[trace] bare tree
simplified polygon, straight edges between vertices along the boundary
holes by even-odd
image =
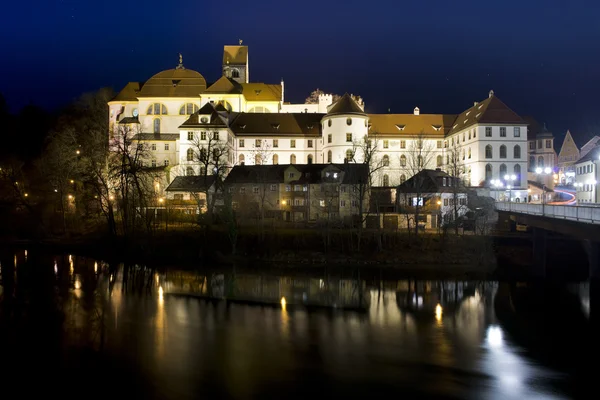
[[[322,95],[327,94],[322,90],[318,88],[314,90],[310,93],[310,94],[305,100],[305,104],[318,104],[318,100],[320,95]],[[354,101],[358,104],[362,106],[363,105],[363,101],[361,96],[352,94],[351,96]],[[341,97],[340,95],[336,94],[332,94],[332,99],[333,103],[337,102]]]
[[[457,136],[456,140],[452,139],[446,153],[446,162],[447,160],[446,170],[452,179],[452,182],[449,182],[449,187],[452,192],[451,204],[452,210],[450,218],[451,219],[455,234],[458,234],[458,219],[466,207],[466,198],[463,205],[461,203],[459,194],[464,193],[464,188],[463,179],[465,171],[465,160],[466,156],[465,151],[465,147],[460,145]]]

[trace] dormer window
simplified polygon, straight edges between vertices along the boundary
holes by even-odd
[[[481,109],[483,105],[484,104],[480,104],[478,107],[479,110],[481,110]]]
[[[246,128],[246,124],[238,124],[238,126],[240,129],[244,129]]]
[[[469,119],[465,119],[464,122],[464,124],[467,124],[468,120]]]
[[[260,95],[260,94],[262,90],[255,90],[255,93],[257,96]]]
[[[274,123],[270,125],[273,127],[271,128],[278,130],[280,126],[280,124],[278,123]]]
[[[172,80],[172,84],[174,88],[175,87],[182,81],[180,80]]]
[[[476,114],[475,118],[478,119],[481,114],[482,113],[477,113],[479,114]]]
[[[397,124],[396,127],[398,130],[403,131],[405,129],[405,125],[403,125]]]
[[[453,129],[456,129],[458,125],[456,123],[454,126],[453,124]]]
[[[201,122],[201,123],[205,124],[208,123],[208,117],[204,116],[202,116],[200,120]]]
[[[336,179],[337,179],[338,175],[338,173],[336,172],[333,173],[333,178]]]
[[[307,129],[312,130],[314,127],[314,125],[307,125]]]
[[[440,131],[442,126],[440,125],[432,125],[432,128],[437,131]]]
[[[467,117],[471,112],[472,111],[468,111],[466,114]]]

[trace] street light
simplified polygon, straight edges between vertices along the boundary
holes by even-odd
[[[498,180],[492,179],[490,182],[493,187],[496,188],[496,201],[498,201],[498,190],[504,186],[503,182],[499,179]]]
[[[511,195],[512,183],[517,179],[516,175],[510,175],[506,174],[504,177],[505,182],[507,182],[507,189],[509,190],[509,197],[508,201],[510,202],[512,198]],[[509,181],[510,183],[509,185],[508,183]]]

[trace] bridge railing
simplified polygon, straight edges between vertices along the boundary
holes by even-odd
[[[509,211],[526,214],[543,216],[551,218],[563,219],[589,223],[600,224],[600,208],[596,207],[580,206],[548,205],[524,203],[504,202],[496,202],[496,209],[502,211]]]

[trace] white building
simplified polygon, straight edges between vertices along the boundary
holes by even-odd
[[[284,102],[284,84],[250,83],[249,78],[248,46],[225,46],[221,78],[209,85],[200,73],[185,68],[181,60],[176,68],[160,72],[145,82],[129,82],[109,104],[109,117],[112,135],[123,125],[134,127],[140,140],[149,146],[149,165],[166,166],[168,181],[178,176],[204,173],[189,154],[193,145],[217,136],[227,150],[226,158],[229,165],[329,163],[361,162],[358,145],[366,136],[377,151],[375,162],[382,167],[377,172],[375,184],[383,186],[397,186],[414,174],[416,160],[423,164],[419,168],[448,170],[451,164],[460,163],[459,176],[469,187],[489,186],[490,182],[503,180],[505,175],[516,175],[513,188],[527,188],[527,123],[490,91],[489,96],[458,115],[421,113],[418,107],[408,114],[371,114],[365,112],[362,100],[358,103],[347,93],[332,105],[332,95],[320,95],[317,104],[288,104]]]
[[[575,163],[575,170],[576,174],[575,179],[576,195],[577,203],[580,205],[584,205],[590,203],[598,203],[600,199],[598,195],[598,186],[599,174],[598,169],[600,161],[600,147],[597,147],[590,150],[588,149],[586,154]]]

